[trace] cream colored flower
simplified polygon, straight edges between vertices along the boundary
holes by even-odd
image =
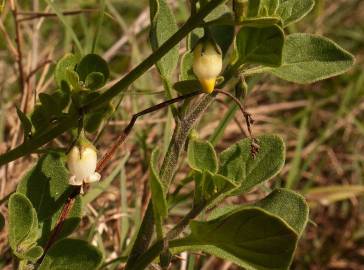
[[[222,54],[220,49],[217,44],[212,41],[205,38],[202,38],[195,47],[193,51],[194,55],[193,62],[193,70],[201,85],[204,92],[209,94],[213,92],[215,86],[216,80],[222,69]]]
[[[84,183],[90,183],[99,181],[101,177],[99,173],[95,172],[97,163],[97,154],[95,148],[91,144],[87,145],[87,144],[82,146],[78,145],[73,147],[69,153],[67,161],[68,168],[71,174],[69,181],[69,185],[80,186]]]

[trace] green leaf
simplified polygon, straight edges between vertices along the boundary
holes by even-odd
[[[29,118],[17,107],[16,108],[17,114],[20,120],[24,135],[24,140],[27,140],[31,134],[32,130],[32,124]]]
[[[37,163],[23,178],[17,187],[17,191],[27,196],[27,197],[31,202],[36,211],[39,222],[41,237],[39,241],[41,245],[45,243],[51,232],[54,228],[58,220],[63,207],[71,193],[74,192],[72,187],[68,185],[69,174],[65,167],[64,162],[65,156],[59,153],[52,152],[40,158]],[[68,216],[62,228],[59,238],[65,237],[71,233],[79,224],[81,216],[81,197],[77,196]]]
[[[33,208],[32,204],[29,199],[22,194],[16,192],[10,196],[8,208],[9,208],[9,241],[11,248],[15,251],[22,252],[19,250],[19,246],[21,243],[29,238],[29,236],[33,234],[34,225],[38,225],[36,218],[33,213]]]
[[[5,220],[4,216],[0,213],[0,230],[1,232],[4,227],[5,225]]]
[[[315,2],[314,0],[280,0],[280,3],[277,11],[277,15],[281,17],[284,23],[284,26],[287,26],[300,20],[304,17],[311,11],[314,6]]]
[[[60,105],[55,97],[46,93],[40,93],[39,95],[39,99],[47,114],[52,115],[57,115],[61,113],[62,112],[62,108],[58,105]]]
[[[181,57],[180,72],[179,78],[181,81],[188,80],[196,80],[196,76],[195,76],[192,68],[193,60],[193,53],[189,51],[188,51]]]
[[[114,110],[114,109],[111,104],[112,103],[106,103],[106,104],[92,111],[85,115],[84,122],[84,127],[87,132],[92,133],[96,131],[99,127],[104,119],[111,115]]]
[[[173,86],[174,89],[183,95],[186,94],[196,91],[200,89],[201,89],[201,85],[198,80],[194,80],[196,79],[192,80],[187,80],[176,82]]]
[[[43,248],[39,246],[35,246],[31,248],[22,255],[21,259],[24,259],[29,260],[35,263],[43,254]]]
[[[292,34],[287,37],[284,48],[283,55],[283,65],[278,68],[270,68],[265,70],[285,80],[302,84],[311,83],[341,74],[350,69],[353,65],[355,60],[353,56],[331,40],[320,36],[308,34]]]
[[[54,100],[56,100],[56,101],[58,105],[57,105],[61,111],[65,109],[68,105],[69,104],[71,95],[70,90],[69,88],[65,89],[59,89],[57,90],[53,93],[51,95]]]
[[[281,19],[278,17],[260,17],[256,18],[245,18],[242,22],[238,23],[244,26],[262,27],[266,27],[271,26],[277,24],[277,25],[281,24]]]
[[[69,85],[67,71],[68,70],[74,71],[76,67],[80,60],[78,55],[71,54],[67,54],[61,58],[58,62],[56,66],[54,74],[57,85],[62,89],[68,87],[69,87]]]
[[[197,204],[205,202],[209,202],[210,206],[221,199],[225,193],[231,192],[230,191],[239,187],[239,184],[224,176],[219,174],[213,174],[207,171],[203,171],[202,173],[196,171],[193,176],[195,180],[195,196],[194,200]]]
[[[215,219],[206,222],[194,221],[190,223],[191,231],[191,235],[184,239],[174,241],[170,246],[177,247],[174,251],[179,250],[203,251],[224,259],[231,261],[246,269],[263,270],[278,270],[289,269],[291,263],[298,239],[298,235],[281,219],[260,208],[254,207],[241,207]]]
[[[208,26],[215,25],[233,25],[234,21],[234,17],[232,12],[230,8],[225,4],[221,4],[223,5],[220,5],[216,8],[204,19],[205,23],[205,25],[210,25]]]
[[[49,250],[43,260],[38,270],[58,270],[62,269],[83,270],[96,270],[100,266],[103,257],[99,249],[91,245],[85,241],[76,239],[64,239],[59,241],[53,246]]]
[[[284,33],[282,29],[276,25],[265,27],[259,27],[243,26],[237,35],[236,40],[236,52],[238,59],[238,63],[243,64],[259,64],[267,66],[280,66],[282,62],[282,54],[284,42]]]
[[[287,189],[280,188],[275,190],[262,200],[256,203],[255,202],[255,206],[262,208],[274,215],[278,216],[290,225],[300,237],[307,223],[309,215],[309,209],[304,197],[297,193],[291,190]]]
[[[191,168],[199,172],[208,171],[214,174],[218,172],[218,162],[217,155],[211,143],[205,140],[193,138],[192,137],[189,141],[187,155],[188,163]]]
[[[99,55],[95,54],[88,54],[82,58],[78,66],[77,67],[77,72],[79,76],[80,80],[80,81],[85,82],[88,75],[95,72],[103,74],[104,80],[102,83],[102,87],[106,82],[106,81],[109,77],[109,70],[107,62],[101,57]]]
[[[174,15],[165,0],[150,0],[150,16],[151,20],[150,39],[151,44],[153,51],[157,50],[164,42],[177,32],[178,28]],[[177,65],[179,56],[179,46],[177,45],[166,54],[156,65],[161,75],[165,78],[169,80],[173,72]]]
[[[159,175],[158,168],[157,163],[158,165],[158,150],[154,149],[151,155],[150,164],[150,183],[152,196],[152,200],[155,213],[158,215],[156,216],[166,217],[168,213],[168,206],[167,204],[165,188]]]
[[[273,135],[264,135],[257,138],[259,146],[260,146],[259,151],[255,158],[252,157],[251,152],[251,139],[244,139],[225,150],[220,155],[220,173],[230,179],[241,184],[240,188],[233,194],[238,194],[248,191],[255,186],[275,176],[280,171],[284,164],[285,158],[285,146],[283,140],[279,136]]]
[[[89,74],[88,74],[85,81],[85,87],[92,90],[96,90],[102,87],[105,83],[105,79],[103,74],[99,72],[93,72]]]

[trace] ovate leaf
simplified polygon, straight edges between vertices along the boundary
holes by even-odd
[[[156,148],[152,153],[151,155],[150,164],[150,183],[152,195],[152,198],[153,206],[157,215],[162,217],[166,217],[168,213],[168,207],[166,197],[165,188],[159,175],[159,172],[157,164],[158,164],[158,152]]]
[[[286,26],[292,23],[296,22],[300,20],[304,17],[311,11],[314,6],[314,0],[280,0],[280,3],[278,8],[277,15],[281,17],[284,24]]]
[[[282,29],[276,25],[272,25],[274,26],[262,27],[243,26],[240,30],[236,37],[236,51],[237,59],[238,63],[243,64],[259,64],[267,66],[280,66],[282,62],[282,54],[284,42],[284,33]]]
[[[92,90],[95,90],[100,88],[104,85],[105,81],[104,75],[100,72],[91,72],[93,73],[88,74],[85,81],[85,87]]]
[[[101,57],[99,55],[95,54],[89,54],[85,56],[84,56],[77,67],[77,72],[79,76],[80,80],[80,81],[85,82],[88,75],[94,72],[97,72],[102,74],[104,78],[104,79],[101,85],[103,86],[106,82],[109,76],[109,70],[107,62]]]
[[[150,40],[152,48],[155,51],[168,39],[178,30],[178,27],[173,13],[170,9],[168,5],[165,0],[150,0],[150,15],[151,21]],[[179,45],[177,45],[172,49],[157,63],[157,67],[161,75],[167,79],[169,79],[177,65],[179,56],[178,52],[179,48]]]
[[[298,235],[301,235],[306,225],[308,220],[309,210],[308,206],[303,196],[291,190],[287,189],[279,188],[270,193],[267,197],[260,201],[254,205],[262,208],[271,213],[281,218],[285,221],[295,230]]]
[[[23,178],[17,187],[17,191],[25,195],[31,202],[36,211],[40,227],[39,232],[41,235],[40,244],[44,244],[47,240],[51,232],[54,228],[58,220],[64,204],[65,204],[68,198],[74,191],[72,187],[67,183],[70,176],[64,165],[64,155],[52,152],[40,158],[37,163]],[[81,200],[80,196],[77,196],[67,218],[64,223],[62,230],[59,236],[61,238],[66,236],[72,232],[77,226],[81,217]]]
[[[91,245],[85,241],[76,239],[64,239],[59,241],[53,246],[49,250],[43,260],[38,270],[58,270],[62,269],[83,270],[96,270],[100,265],[102,261],[102,255],[100,251],[95,247]]]
[[[285,80],[298,83],[311,83],[344,73],[352,67],[354,63],[354,57],[331,40],[323,37],[309,34],[292,34],[287,37],[283,53],[283,62],[282,67],[266,69],[271,73]]]
[[[55,78],[57,84],[61,89],[69,87],[68,77],[67,74],[67,70],[69,70],[74,71],[76,67],[80,60],[78,55],[71,54],[67,54],[61,58],[58,62],[56,66],[54,74]]]
[[[31,203],[28,198],[26,198],[23,194],[15,193],[10,196],[9,201],[9,241],[10,245],[14,251],[17,251],[20,244],[24,241],[28,239],[29,235],[31,235],[35,223],[38,224],[36,218],[33,214],[33,207]]]
[[[212,173],[216,173],[218,169],[218,161],[216,153],[211,143],[205,140],[191,138],[188,145],[187,157],[189,166],[193,169],[200,172],[207,171]]]
[[[29,261],[36,262],[43,254],[43,248],[39,246],[35,246],[31,248],[26,252],[25,252],[21,258],[24,259],[31,260]]]
[[[246,269],[263,270],[282,269],[289,269],[292,259],[298,238],[298,235],[281,219],[260,208],[252,207],[241,207],[217,218],[206,222],[196,221],[191,222],[191,235],[184,239],[174,241],[172,245],[178,250],[203,251],[224,259],[231,261]]]
[[[264,135],[257,138],[258,143],[260,147],[258,153],[254,158],[251,153],[251,139],[244,139],[230,147],[221,153],[220,158],[220,173],[230,179],[241,184],[240,188],[234,193],[237,194],[248,191],[253,187],[275,176],[281,169],[285,160],[285,148],[283,140],[279,137],[275,135]]]
[[[21,123],[21,125],[23,129],[24,136],[24,140],[27,140],[31,134],[32,128],[32,124],[29,118],[17,107],[16,108],[17,114]]]

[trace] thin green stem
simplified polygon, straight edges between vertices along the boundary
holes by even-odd
[[[206,16],[214,9],[227,0],[213,0],[192,17],[170,38],[158,49],[147,58],[124,77],[116,83],[108,90],[85,106],[84,109],[85,112],[92,110],[96,107],[109,101],[124,90],[158,61],[190,32],[201,24]],[[30,140],[14,149],[0,156],[0,166],[30,153],[46,143],[57,137],[66,131],[74,127],[73,123],[77,121],[70,116],[59,123],[59,125],[53,128],[48,132],[32,140]]]
[[[157,62],[167,53],[180,42],[183,38],[195,28],[199,26],[203,21],[206,16],[219,5],[227,0],[213,0],[206,5],[194,16],[190,17],[182,27],[170,38],[164,43],[153,53],[124,77],[113,85],[111,88],[85,106],[85,110],[86,112],[109,101],[118,94],[125,89],[138,78],[150,68]]]

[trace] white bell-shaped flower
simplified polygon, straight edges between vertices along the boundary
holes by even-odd
[[[80,142],[71,149],[68,155],[67,161],[67,165],[69,170],[71,174],[69,181],[69,185],[80,186],[84,183],[90,183],[99,181],[101,177],[99,173],[96,172],[97,160],[97,154],[96,150],[92,144],[84,138],[79,141]]]
[[[222,69],[222,55],[221,50],[217,44],[212,40],[205,37],[199,40],[193,51],[193,70],[201,85],[203,92],[207,93],[209,94],[213,92],[215,86],[216,80],[220,73]]]

